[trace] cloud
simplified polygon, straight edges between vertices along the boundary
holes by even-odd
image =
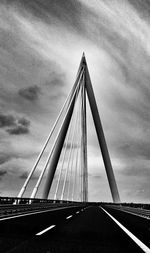
[[[2,177],[7,174],[7,171],[5,171],[1,170],[0,173],[0,177]]]
[[[9,115],[0,114],[0,128],[8,127],[11,126],[15,126],[16,122],[16,119],[13,117],[15,116]]]
[[[18,135],[30,133],[29,132],[30,121],[23,117],[17,117],[13,115],[0,114],[0,128],[5,128],[5,131],[11,135]]]
[[[62,73],[59,74],[59,73],[52,72],[48,77],[46,82],[45,83],[46,86],[54,86],[56,88],[57,86],[61,86],[60,87],[65,85],[66,80],[66,76]],[[61,70],[60,71],[61,73]]]
[[[20,125],[17,126],[13,128],[10,128],[6,130],[10,135],[17,135],[28,134],[29,132],[29,131],[28,127]]]
[[[23,88],[18,91],[18,94],[22,97],[30,101],[36,101],[39,97],[40,92],[41,94],[40,89],[38,86],[34,85],[35,86],[26,87],[28,88]]]
[[[30,125],[30,121],[24,118],[20,118],[18,121],[18,123],[25,127],[28,127]]]

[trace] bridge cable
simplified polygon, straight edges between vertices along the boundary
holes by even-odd
[[[77,125],[78,121],[79,113],[77,106],[76,105],[76,109],[75,122],[75,132],[73,141],[72,154],[72,159],[70,169],[70,178],[68,187],[67,198],[65,199],[69,200],[69,195],[71,191],[71,188],[70,190],[71,186],[71,180],[73,168],[74,158],[75,148],[75,143],[76,145],[75,141],[76,139]]]
[[[57,198],[58,192],[61,180],[61,178],[63,170],[66,157],[67,151],[67,145],[69,141],[69,138],[71,134],[71,128],[72,128],[71,126],[73,122],[72,118],[70,124],[66,138],[65,144],[64,147],[64,151],[62,159],[61,167],[59,173],[58,179],[55,192],[54,199],[55,201]]]
[[[78,121],[77,136],[77,143],[76,154],[75,169],[75,175],[73,183],[72,199],[72,202],[75,198],[75,192],[77,180],[78,169],[79,157],[80,141],[80,137],[81,133],[80,129],[81,131],[80,126],[80,119],[81,115],[79,114],[81,114],[80,107],[80,103],[79,105],[79,112]]]
[[[67,177],[68,177],[68,173],[70,162],[72,149],[73,145],[73,141],[75,133],[75,124],[74,127],[71,143],[71,146],[68,159],[68,164],[67,168],[65,172],[65,176],[62,190],[61,199],[62,200],[63,200],[66,187]],[[80,91],[80,86],[79,89]]]
[[[70,123],[68,131],[65,142],[64,147],[65,151],[64,149],[61,165],[61,168],[59,170],[59,174],[56,187],[55,189],[54,200],[58,199],[57,198],[58,192],[61,185],[62,180],[61,182],[62,174],[64,169],[64,165],[66,160],[66,156],[68,149],[69,139],[71,136],[71,129],[73,128],[74,122],[74,117],[73,117],[72,116]],[[80,86],[77,92],[75,100],[75,105],[76,103],[77,99],[80,88]],[[74,110],[74,112],[76,108],[75,106]],[[75,123],[76,125],[76,121],[75,119]],[[74,113],[73,115],[74,116]]]
[[[78,82],[76,87],[67,107],[67,112],[66,110],[65,116],[62,122],[57,135],[55,139],[52,147],[47,159],[43,169],[41,172],[41,173],[35,186],[31,195],[31,198],[35,198],[37,192],[40,185],[45,172],[51,158],[52,154],[54,150],[58,139],[61,131],[61,129],[63,125],[63,124],[65,121],[66,116],[69,110],[71,104],[74,98],[78,92],[79,87],[80,83],[80,80],[83,74],[83,72],[82,70],[80,77],[79,82]]]
[[[60,118],[61,117],[64,110],[68,102],[71,98],[75,92],[76,87],[83,72],[83,70],[80,65],[77,75],[77,78],[73,86],[73,87],[70,92],[66,99],[60,112],[50,132],[38,157],[35,163],[28,176],[19,193],[17,197],[20,198],[22,197],[31,178],[41,158],[45,150],[52,135]]]
[[[82,162],[83,178],[83,200],[84,202],[88,200],[88,183],[87,166],[87,135],[86,118],[86,98],[85,81],[85,76],[83,76],[83,80],[82,91],[82,109],[81,107],[82,113]]]
[[[78,186],[79,192],[79,201],[81,201],[81,189],[82,191],[81,187],[82,183],[81,170],[81,140],[82,136],[81,125],[81,120],[82,116],[81,105],[80,108],[80,123],[79,127],[80,131],[80,134],[79,139],[80,137],[79,142],[79,155],[78,168],[78,172],[79,176],[78,178],[79,188]],[[81,95],[80,93],[80,102],[82,105],[82,100]]]
[[[71,162],[72,151],[73,147],[73,143],[75,130],[75,124],[74,126],[74,130],[72,135],[71,146],[69,152],[68,162],[67,167],[65,173],[65,177],[63,186],[62,191],[61,200],[63,200],[65,192],[67,185],[67,180],[69,171],[69,167]]]
[[[82,82],[80,91],[80,95],[78,101],[78,127],[76,129],[77,136],[76,141],[77,139],[77,145],[76,143],[77,147],[76,150],[77,150],[76,154],[75,169],[75,175],[73,183],[72,192],[72,199],[73,201],[73,197],[75,193],[76,180],[77,174],[76,176],[77,172],[77,169],[79,157],[79,145],[81,138],[81,108],[82,102],[81,95],[83,83],[83,79]]]
[[[81,109],[80,107],[81,112],[80,117],[81,115],[81,122],[80,120],[81,126],[80,125],[81,129],[81,133],[80,144],[81,149],[80,147],[80,192],[81,190],[80,195],[81,201],[83,201],[83,129],[82,125],[83,119],[83,107],[82,109],[83,105],[83,93],[81,89],[81,97],[80,95],[81,103]]]

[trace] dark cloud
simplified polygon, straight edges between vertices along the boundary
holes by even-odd
[[[22,97],[30,101],[36,101],[39,97],[40,92],[41,92],[39,87],[35,85],[34,86],[26,87],[28,88],[23,88],[18,91],[18,94]]]
[[[0,177],[3,177],[6,173],[7,175],[7,171],[1,170],[0,173]]]
[[[65,85],[66,77],[64,74],[60,74],[52,72],[49,76],[47,81],[45,83],[46,86],[56,86],[54,87],[59,86],[63,86]],[[61,73],[61,70],[60,71]]]
[[[6,132],[10,134],[11,135],[18,135],[30,133],[29,132],[30,121],[23,117],[22,118],[13,116],[14,115],[10,115],[0,114],[0,128],[5,128]],[[2,159],[3,161],[3,158]]]
[[[30,125],[30,121],[24,118],[20,118],[18,121],[19,124],[25,127],[28,127]]]
[[[6,130],[10,135],[17,135],[28,134],[29,132],[29,131],[28,127],[20,125],[17,126],[13,128],[10,128]]]
[[[8,127],[11,126],[15,126],[16,122],[16,120],[12,115],[8,115],[0,114],[0,128]]]

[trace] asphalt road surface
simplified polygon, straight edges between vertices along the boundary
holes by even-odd
[[[63,252],[67,253],[72,252],[82,253],[113,252],[117,252],[121,253],[128,252],[143,252],[150,253],[149,246],[149,220],[136,216],[131,214],[131,217],[120,211],[114,210],[110,208],[104,208],[96,206],[82,207],[83,206],[78,207],[59,208],[58,210],[48,211],[41,211],[41,213],[32,214],[9,219],[0,220],[0,252],[3,253],[33,253],[59,253]],[[128,229],[124,231],[124,227]],[[122,227],[119,227],[121,223]]]

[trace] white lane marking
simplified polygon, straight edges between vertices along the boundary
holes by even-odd
[[[3,218],[0,218],[0,221],[11,219],[18,218],[20,217],[32,215],[40,213],[50,212],[66,209],[71,207],[61,207],[63,208],[59,208],[57,209],[53,208],[49,210],[38,211],[36,212],[23,214],[12,216],[7,217]]]
[[[78,214],[80,212],[78,211],[75,213]]]
[[[66,217],[66,219],[70,219],[73,215],[69,215],[71,216]]]
[[[133,234],[125,227],[110,214],[104,209],[101,207],[102,210],[109,216],[110,216],[113,221],[127,234],[140,248],[146,253],[150,253],[150,249],[141,241]]]
[[[56,226],[57,225],[51,225],[51,226],[37,233],[36,235],[38,235],[38,236],[43,234]]]

